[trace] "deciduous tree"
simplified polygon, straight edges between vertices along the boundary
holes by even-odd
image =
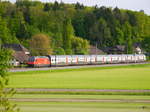
[[[70,19],[66,17],[63,23],[63,34],[62,32],[63,38],[63,47],[67,55],[68,54],[72,54],[71,45],[71,38],[72,38],[74,34],[74,30],[72,26],[71,21]]]
[[[10,54],[11,54],[8,50],[4,49],[0,49],[0,112],[17,112],[20,110],[15,106],[17,105],[15,105],[9,101],[9,98],[14,94],[14,90],[12,89],[7,89],[7,90],[6,92],[6,87],[8,84],[8,73],[7,71],[10,66],[9,64],[10,58]]]
[[[124,25],[123,30],[124,28],[124,34],[126,45],[126,53],[128,54],[133,53],[133,49],[132,36],[132,29],[129,23],[127,21]]]
[[[52,48],[50,47],[51,45],[51,41],[50,37],[46,36],[48,35],[42,34],[38,34],[34,35],[30,41],[30,48],[32,55],[45,55],[43,56],[48,55],[52,54]]]
[[[73,37],[72,40],[72,47],[74,54],[80,54],[85,55],[83,54],[88,54],[89,46],[89,42],[87,40],[83,39],[80,37]]]

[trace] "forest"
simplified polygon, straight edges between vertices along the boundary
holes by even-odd
[[[150,52],[150,15],[145,14],[143,10],[139,11],[134,11],[116,8],[107,7],[103,6],[99,7],[97,5],[92,7],[86,6],[77,2],[76,4],[66,4],[62,2],[47,3],[43,3],[39,1],[22,0],[18,0],[14,3],[7,1],[0,1],[0,43],[3,44],[13,43],[18,44],[22,44],[31,51],[32,55],[39,55],[56,54],[60,55],[67,54],[88,54],[90,45],[96,46],[100,49],[104,49],[108,47],[112,47],[117,45],[121,45],[125,46],[125,53],[133,53],[133,47],[137,45],[141,47],[145,52]]]

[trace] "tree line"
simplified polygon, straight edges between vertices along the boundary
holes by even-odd
[[[0,2],[0,37],[1,43],[18,43],[22,44],[26,47],[32,51],[33,55],[57,54],[88,54],[88,50],[90,45],[95,45],[96,43],[98,48],[103,49],[107,47],[112,47],[116,45],[122,45],[126,46],[125,53],[133,53],[133,46],[137,45],[141,46],[144,50],[148,52],[150,51],[149,47],[150,41],[150,16],[146,15],[143,11],[135,12],[137,11],[126,10],[120,9],[116,7],[116,8],[98,7],[99,6],[89,7],[85,6],[79,3],[73,4],[65,4],[62,2],[58,3],[56,0],[54,3],[43,3],[39,1],[21,0],[17,0],[16,3],[4,2]],[[44,50],[37,50],[42,49]]]

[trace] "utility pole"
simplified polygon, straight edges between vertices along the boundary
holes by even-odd
[[[97,54],[97,41],[96,43],[96,56]]]
[[[2,42],[0,38],[0,50],[2,46]],[[0,1],[1,3],[1,0]]]

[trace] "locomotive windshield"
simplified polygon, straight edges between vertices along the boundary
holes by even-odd
[[[35,58],[34,57],[30,57],[29,60],[29,62],[34,62]]]

